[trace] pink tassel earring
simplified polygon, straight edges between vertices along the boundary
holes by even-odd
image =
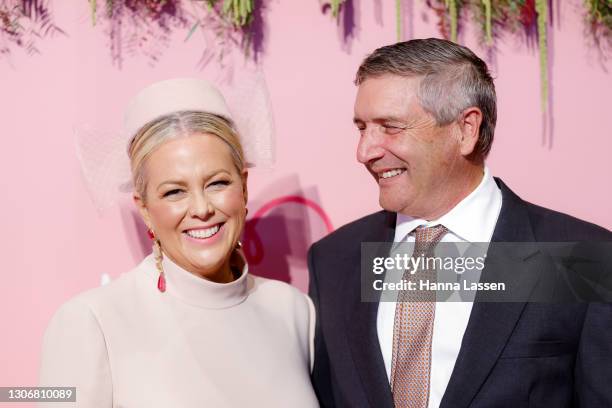
[[[159,241],[155,236],[152,230],[149,229],[148,233],[150,238],[153,240],[153,252],[157,269],[159,274],[157,285],[158,290],[163,293],[166,291],[166,283],[165,276],[162,264],[163,254],[161,249],[161,245]]]

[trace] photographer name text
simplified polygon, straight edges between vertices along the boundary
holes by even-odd
[[[470,282],[466,281],[458,282],[439,282],[427,280],[410,281],[405,279],[398,282],[385,282],[382,280],[375,280],[373,283],[374,290],[381,291],[467,291],[506,291],[506,284],[503,282]]]

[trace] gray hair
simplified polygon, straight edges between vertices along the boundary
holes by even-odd
[[[446,125],[457,119],[460,113],[469,107],[479,107],[483,116],[478,140],[472,157],[484,159],[491,149],[497,117],[495,88],[486,63],[467,48],[446,40],[431,38],[428,39],[416,39],[378,48],[361,63],[356,75],[355,84],[359,85],[368,78],[389,74],[422,77],[417,97],[424,110],[433,115],[439,126]]]
[[[142,200],[146,201],[146,181],[145,163],[153,151],[167,141],[195,134],[210,134],[218,137],[229,146],[234,164],[240,174],[245,166],[245,162],[243,150],[238,134],[230,121],[218,115],[200,111],[178,111],[153,120],[140,128],[134,136],[128,147],[128,154],[130,159],[133,182],[135,190],[140,196]]]

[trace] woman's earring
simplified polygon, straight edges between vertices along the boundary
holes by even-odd
[[[148,233],[153,241],[153,252],[157,269],[159,274],[157,285],[158,290],[162,293],[166,291],[166,283],[164,271],[162,266],[163,254],[161,249],[161,245],[159,241],[155,236],[152,230],[149,229]]]
[[[235,249],[242,249],[243,245],[241,241],[239,239],[236,243]]]

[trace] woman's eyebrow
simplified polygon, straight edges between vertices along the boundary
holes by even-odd
[[[186,187],[188,183],[182,180],[175,180],[169,179],[171,180],[165,180],[158,184],[157,188],[158,192],[162,186],[166,185],[177,185],[182,187]],[[204,179],[207,180],[221,173],[231,174],[230,172],[223,168],[219,168],[221,169],[216,169],[209,172],[204,176]]]
[[[183,181],[179,180],[166,180],[162,182],[157,186],[157,190],[159,190],[162,186],[167,185],[175,185],[184,186],[187,184]]]

